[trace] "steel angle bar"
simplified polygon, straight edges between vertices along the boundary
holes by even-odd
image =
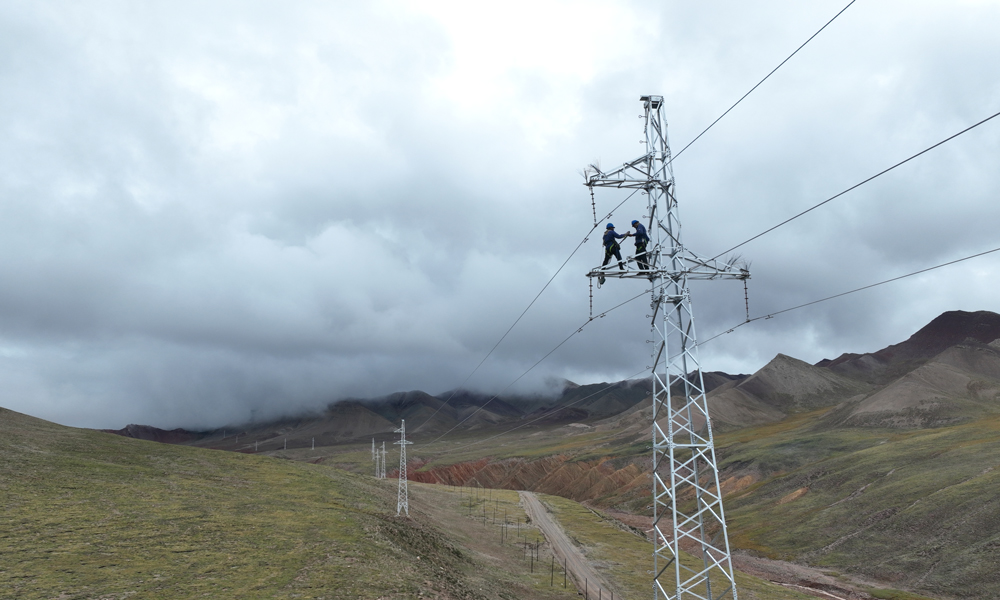
[[[649,190],[651,180],[653,185],[662,187],[670,185],[670,181],[661,181],[644,179],[624,178],[618,179],[603,179],[596,180],[592,183],[585,184],[591,187],[603,187],[619,189],[642,189]]]
[[[676,556],[672,556],[665,566],[661,569],[657,575],[657,579],[667,568],[669,568],[672,563],[676,560]]]
[[[666,550],[668,551],[672,549],[672,547],[669,542],[665,542],[662,546],[661,545],[657,551],[657,552],[661,553]],[[661,534],[662,536],[662,532],[660,532]]]
[[[659,376],[655,372],[658,365],[663,352],[666,346],[666,342],[660,342],[659,347],[655,356],[652,367],[654,374],[654,378]]]
[[[706,512],[711,514],[715,521],[721,523],[721,518],[719,514],[715,512],[712,508],[713,505],[720,504],[721,506],[721,498],[717,498],[717,502],[712,503],[712,504],[705,507],[701,512]]]
[[[685,482],[690,483],[690,478],[694,472],[694,470],[688,462],[682,462],[675,459],[672,465],[673,470],[677,473],[677,477]]]
[[[708,554],[709,559],[712,562],[712,566],[707,570],[709,571],[712,569],[718,568],[721,569],[725,567],[722,563],[709,553]],[[723,552],[722,550],[713,547],[712,549],[718,552]]]
[[[694,600],[711,600],[711,598],[705,595],[701,594],[693,590],[703,582],[692,582],[690,583],[685,583],[682,588],[685,592],[685,596]]]
[[[708,579],[707,574],[705,570],[699,570],[688,568],[688,578],[683,581],[683,585],[688,588],[695,587],[706,582]]]
[[[654,581],[656,587],[660,593],[665,598],[669,600],[673,600],[678,597],[672,595],[664,589],[660,581],[660,575],[662,574],[662,570],[661,573],[656,575]]]
[[[676,248],[680,251],[684,249],[681,246],[680,242],[667,227],[663,223],[660,219],[657,223],[657,227],[661,230],[666,233],[669,240],[673,243],[672,247]]]
[[[668,400],[664,398],[658,398],[654,400],[655,404],[654,408],[657,410],[657,420],[661,419],[660,412],[667,412],[668,406]],[[662,435],[665,437],[668,435],[660,429]],[[657,382],[661,384],[662,386],[662,382]]]
[[[682,588],[691,591],[694,593],[692,588],[695,588],[703,583],[706,579],[703,572],[688,568],[686,572],[687,577],[682,582]]]

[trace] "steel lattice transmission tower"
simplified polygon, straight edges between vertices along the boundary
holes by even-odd
[[[380,456],[380,463],[379,478],[386,478],[386,454],[385,443],[383,440]]]
[[[647,213],[643,216],[650,239],[644,268],[642,257],[629,257],[627,269],[619,272],[615,263],[589,271],[588,278],[649,279],[651,286],[652,331],[654,338],[652,370],[653,400],[653,457],[654,599],[703,600],[737,599],[710,420],[702,374],[697,355],[697,342],[688,281],[693,280],[727,279],[748,280],[750,273],[733,262],[723,263],[699,257],[681,244],[681,232],[662,96],[644,96],[640,98],[645,110],[645,154],[608,173],[591,164],[586,173],[586,186],[642,190],[647,196]],[[681,551],[688,553],[681,561]]]
[[[400,428],[394,431],[401,434],[400,440],[394,443],[400,445],[400,460],[398,486],[397,517],[403,510],[409,517],[408,506],[408,495],[406,445],[413,443],[405,440],[405,420],[402,420]]]

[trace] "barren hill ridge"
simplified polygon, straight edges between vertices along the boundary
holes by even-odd
[[[825,359],[815,364],[847,377],[876,384],[885,384],[918,367],[947,349],[967,341],[982,344],[988,344],[1000,338],[1000,314],[987,311],[968,312],[964,311],[948,311],[934,319],[903,342],[886,347],[873,353],[859,354],[846,353],[833,360]]]
[[[872,386],[845,377],[831,371],[779,353],[773,360],[748,378],[723,385],[710,392],[708,397],[710,412],[715,423],[724,428],[734,428],[781,420],[789,414],[836,404],[869,391]]]
[[[751,376],[704,372],[712,418],[721,431],[779,421],[788,415],[830,406],[838,407],[829,417],[832,425],[909,427],[936,426],[954,422],[983,411],[995,382],[1000,380],[999,350],[989,344],[1000,337],[1000,315],[987,311],[951,311],[940,315],[905,341],[869,354],[848,354],[812,365],[781,353]],[[567,381],[559,396],[493,396],[459,389],[434,396],[421,391],[400,392],[382,398],[345,400],[333,403],[321,414],[227,428],[228,432],[241,434],[243,441],[220,430],[196,432],[158,430],[154,427],[131,425],[115,432],[130,437],[176,443],[187,443],[233,450],[245,449],[249,433],[264,448],[301,447],[314,443],[325,445],[389,436],[402,418],[414,435],[439,435],[461,422],[463,431],[487,430],[528,419],[540,428],[578,422],[631,429],[648,420],[650,381],[646,380],[580,385]]]

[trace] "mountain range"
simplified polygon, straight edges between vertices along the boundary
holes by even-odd
[[[703,372],[714,429],[724,431],[778,422],[793,414],[834,407],[825,418],[827,425],[902,428],[934,427],[966,421],[993,411],[1000,385],[1000,315],[988,311],[943,313],[904,341],[872,353],[843,355],[811,364],[780,353],[753,375],[732,375],[720,372]],[[406,419],[411,437],[438,436],[451,430],[463,435],[529,421],[530,427],[542,428],[573,423],[604,425],[643,422],[635,413],[648,414],[652,382],[648,379],[581,385],[566,381],[560,394],[553,396],[494,396],[462,390],[450,391],[436,396],[420,391],[401,392],[374,399],[347,399],[330,404],[321,414],[304,415],[265,423],[249,423],[210,431],[163,430],[143,425],[129,425],[120,430],[107,431],[134,438],[248,451],[251,439],[257,441],[257,449],[273,449],[279,442],[283,448],[351,443],[388,435]],[[235,436],[243,436],[242,446]]]

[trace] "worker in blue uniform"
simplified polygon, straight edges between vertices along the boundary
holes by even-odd
[[[631,236],[631,232],[624,235],[615,233],[613,223],[608,223],[606,227],[606,231],[603,237],[603,243],[605,250],[605,256],[602,267],[607,265],[613,255],[618,260],[618,264],[620,271],[625,269],[620,252],[620,246],[616,239],[622,239]]]
[[[649,266],[647,258],[647,246],[649,239],[646,229],[638,220],[633,220],[630,225],[637,230],[633,233],[635,245],[635,257],[639,270],[648,270]]]

